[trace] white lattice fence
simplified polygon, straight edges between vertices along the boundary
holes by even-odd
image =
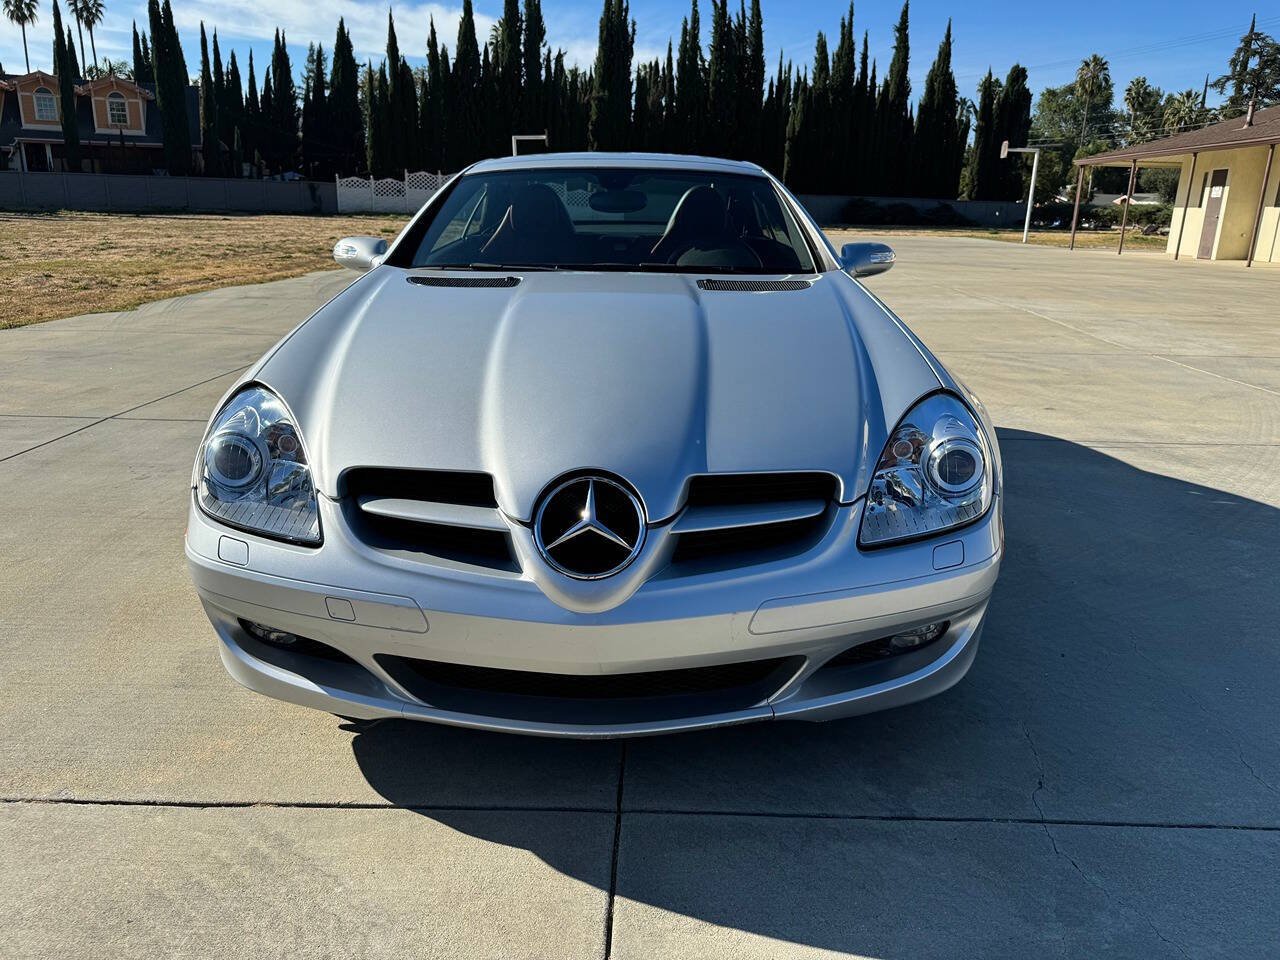
[[[339,212],[415,213],[451,178],[451,174],[420,172],[406,173],[403,179],[386,178],[336,177],[337,204]]]

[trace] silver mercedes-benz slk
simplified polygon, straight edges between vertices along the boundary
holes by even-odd
[[[392,243],[358,236],[337,243],[335,258],[364,273],[245,372],[214,412],[194,464],[186,555],[229,673],[254,691],[352,718],[402,717],[531,734],[604,737],[686,730],[774,718],[833,719],[912,702],[948,689],[971,666],[1003,551],[1001,466],[994,428],[982,405],[858,279],[890,268],[894,253],[882,244],[849,244],[837,255],[809,215],[776,179],[752,164],[681,156],[554,154],[479,162],[447,183]]]

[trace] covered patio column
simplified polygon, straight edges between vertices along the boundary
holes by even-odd
[[[1260,190],[1256,212],[1250,236],[1246,267],[1251,267],[1253,261],[1258,232],[1265,204],[1266,193],[1269,182],[1275,148],[1274,143],[1269,146],[1265,169]]]
[[[1178,259],[1185,229],[1187,214],[1191,201],[1192,191],[1195,185],[1194,181],[1198,156],[1198,152],[1192,152],[1192,162],[1188,182],[1188,186],[1184,202],[1184,208],[1178,238],[1175,246],[1174,261]]]
[[[1069,249],[1073,251],[1077,226],[1084,172],[1084,166],[1082,164],[1078,166],[1078,174],[1075,195]]]
[[[1124,244],[1127,221],[1127,215],[1132,202],[1132,198],[1135,185],[1137,164],[1137,159],[1134,159],[1131,164],[1131,169],[1122,217],[1122,221],[1117,254],[1122,254]]]

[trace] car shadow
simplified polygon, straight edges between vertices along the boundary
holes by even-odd
[[[1001,902],[1012,917],[1040,915],[1041,876],[1005,862],[1027,853],[996,842],[965,846],[963,828],[995,821],[1033,826],[1025,839],[1066,872],[1059,881],[1098,894],[1059,859],[1042,823],[1278,825],[1274,800],[1280,765],[1273,704],[1280,671],[1276,624],[1280,621],[1280,509],[1159,471],[1214,473],[1208,452],[1146,448],[1116,456],[1039,433],[1001,430],[1006,477],[1006,555],[975,666],[958,686],[936,698],[894,711],[827,724],[769,723],[696,734],[607,743],[529,739],[401,722],[358,725],[352,742],[355,759],[370,785],[391,803],[493,842],[528,849],[557,871],[599,884],[602,866],[550,842],[521,818],[477,816],[475,810],[537,808],[614,815],[622,777],[622,835],[616,885],[618,896],[712,924],[821,948],[877,955],[912,955],[922,908],[948,915],[979,939],[967,912],[976,900]],[[967,889],[959,900],[930,889],[941,881]]]

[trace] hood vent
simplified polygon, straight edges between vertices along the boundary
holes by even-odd
[[[410,283],[424,286],[462,288],[507,288],[517,286],[520,282],[520,278],[515,276],[487,277],[423,276],[415,275],[407,278]]]
[[[761,280],[706,278],[697,280],[698,287],[703,290],[729,292],[780,292],[805,290],[811,286],[813,282],[806,280]]]

